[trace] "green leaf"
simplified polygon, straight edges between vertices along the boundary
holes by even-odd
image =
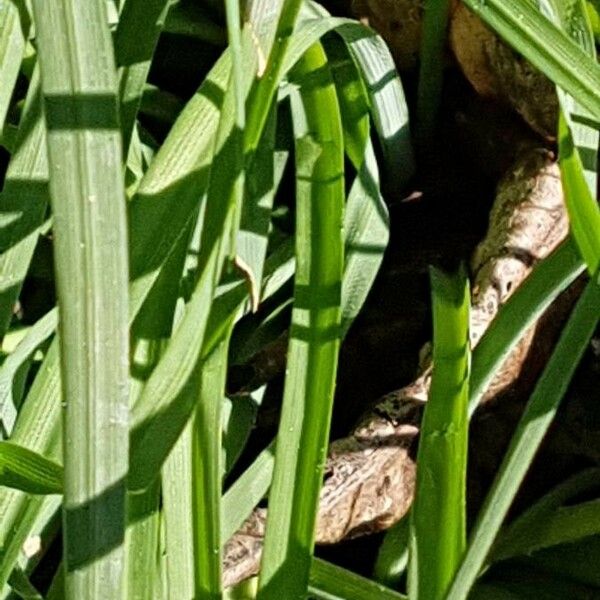
[[[275,458],[274,454],[275,442],[273,441],[265,449],[260,452],[253,462],[227,491],[224,495],[222,501],[222,511],[223,515],[221,537],[224,544],[240,528],[253,509],[264,496],[271,483]]]
[[[390,587],[395,588],[398,586],[406,571],[409,559],[410,514],[404,516],[404,517],[387,531],[379,549],[374,569],[374,579]]]
[[[520,420],[502,464],[475,525],[469,546],[448,594],[448,600],[458,600],[466,597],[486,560],[488,553],[518,489],[544,436],[553,420],[560,402],[583,353],[588,345],[600,317],[600,286],[593,279],[587,285],[575,307],[554,351],[543,372]]]
[[[222,467],[224,476],[230,473],[244,449],[256,422],[257,412],[267,386],[263,386],[248,394],[236,395],[233,400],[225,397],[223,411],[223,455]]]
[[[561,108],[558,127],[559,149],[559,163],[561,170],[561,176],[572,234],[592,276],[600,264],[600,209],[594,198],[596,194],[600,119],[596,118],[580,104],[580,99],[570,95],[557,86],[557,91]],[[550,0],[538,0],[543,12],[566,33],[592,58],[596,58],[593,34],[587,17],[583,0],[571,0],[567,3]]]
[[[127,156],[135,121],[150,68],[152,58],[172,0],[127,0],[119,16],[119,22],[114,35],[114,42],[115,54],[119,71],[121,129],[123,134],[124,156]]]
[[[409,114],[404,91],[388,46],[379,35],[355,23],[343,23],[335,30],[347,44],[360,70],[370,101],[371,116],[379,137],[383,151],[389,188],[393,194],[400,193],[413,175],[415,167],[409,124]]]
[[[222,560],[220,535],[221,531],[221,508],[220,504],[222,489],[222,409],[227,366],[228,347],[231,330],[230,326],[223,339],[203,363],[198,387],[199,393],[193,418],[192,439],[192,465],[193,521],[195,577],[195,592],[197,598],[218,598],[221,594],[221,566]]]
[[[14,306],[22,287],[37,242],[49,199],[47,155],[45,144],[46,127],[43,116],[41,94],[39,84],[39,73],[36,69],[28,90],[24,109],[17,135],[16,146],[5,175],[3,191],[0,195],[0,335],[4,334],[8,328],[12,315]]]
[[[43,597],[32,584],[26,574],[21,568],[16,568],[11,575],[9,580],[9,584],[14,592],[23,600],[43,600]]]
[[[128,467],[128,394],[127,249],[125,199],[123,182],[121,134],[118,119],[118,99],[112,40],[106,19],[104,2],[97,0],[83,4],[64,0],[52,4],[37,0],[33,3],[46,119],[51,197],[54,221],[55,266],[60,317],[61,378],[65,405],[63,450],[65,470],[63,530],[66,598],[87,598],[101,593],[115,598],[122,593],[125,585],[122,566],[126,516],[125,490]]]
[[[409,592],[411,598],[431,600],[443,599],[466,546],[466,474],[468,431],[468,392],[470,369],[469,323],[470,301],[469,284],[463,267],[457,274],[447,275],[434,269],[430,270],[433,299],[433,369],[429,397],[422,420],[417,463],[417,477],[415,497],[411,511],[410,556],[409,571]]]
[[[518,562],[533,566],[549,573],[554,573],[563,580],[570,580],[600,588],[600,574],[597,568],[600,557],[600,535],[583,539],[578,542],[557,546],[541,550],[529,557],[520,558]]]
[[[52,310],[33,325],[15,349],[0,366],[0,418],[4,438],[11,435],[17,415],[17,408],[20,403],[20,399],[15,397],[15,385],[21,371],[31,359],[36,350],[54,334],[57,322],[57,310]]]
[[[177,299],[179,295],[181,276],[188,249],[188,240],[184,235],[169,257],[154,286],[131,327],[131,359],[130,402],[139,397],[148,378],[158,362],[172,331]],[[129,493],[127,498],[128,506],[128,524],[126,538],[127,598],[138,600],[154,600],[159,592],[160,581],[156,569],[156,557],[159,550],[160,516],[160,488],[158,479],[142,493]],[[142,579],[146,582],[142,587],[139,583]],[[165,499],[163,494],[163,506],[165,506]]]
[[[553,81],[587,108],[595,120],[600,120],[600,67],[590,56],[545,18],[529,0],[464,0],[465,4],[506,41]]]
[[[586,469],[564,481],[530,507],[511,524],[494,546],[492,560],[497,561],[520,555],[529,555],[538,550],[551,546],[573,542],[581,538],[599,533],[600,521],[595,515],[599,504],[597,500],[580,504],[571,505],[572,498],[595,491],[600,473],[599,469]]]
[[[199,4],[178,2],[174,5],[168,13],[164,32],[192,38],[220,47],[225,45],[227,36],[225,30],[218,24],[213,21],[207,11],[207,7]]]
[[[308,591],[312,597],[323,600],[405,600],[407,597],[375,582],[331,563],[318,559],[313,559],[311,566]]]
[[[270,494],[270,512],[267,523],[258,598],[296,597],[305,593],[314,543],[315,520],[327,443],[340,336],[341,313],[340,309],[343,260],[342,215],[344,201],[342,128],[337,99],[324,52],[319,43],[309,49],[298,64],[294,76],[300,87],[298,96],[292,94],[292,108],[296,141],[297,211],[296,238],[296,272],[293,309],[283,407],[278,436],[273,485]]]
[[[0,444],[0,485],[9,487],[33,494],[63,494],[63,467],[28,449],[3,440]]]
[[[167,458],[162,470],[162,500],[164,520],[166,560],[166,585],[172,598],[193,598],[195,583],[195,562],[193,542],[192,469],[192,424],[190,420]]]
[[[26,36],[29,28],[29,22],[22,23],[18,5],[22,5],[24,17],[27,13],[21,2],[20,4],[11,0],[0,3],[0,132],[2,132],[22,60],[25,49]]]
[[[363,304],[371,288],[382,261],[389,238],[389,222],[387,208],[380,191],[379,172],[374,150],[371,142],[367,92],[358,69],[349,54],[349,48],[367,49],[367,45],[358,42],[348,43],[347,49],[342,43],[329,44],[328,56],[332,66],[332,74],[336,87],[344,133],[345,150],[357,171],[357,175],[349,193],[344,219],[345,251],[345,263],[342,287],[342,333],[346,333]],[[365,60],[376,69],[379,65],[373,55],[367,54]]]
[[[562,112],[559,121],[559,162],[561,170],[561,177],[565,195],[565,201],[568,210],[572,234],[581,254],[587,265],[589,273],[593,276],[600,265],[600,209],[590,192],[585,177],[579,151],[573,143],[572,135],[567,125],[567,119]]]
[[[159,546],[160,512],[160,489],[157,480],[155,484],[140,494],[129,494],[127,499],[128,517],[129,524],[126,534],[126,557],[124,565],[127,570],[127,586],[126,599],[131,600],[155,600],[161,585],[156,570],[156,559]],[[144,584],[140,585],[141,580]]]
[[[420,61],[418,87],[417,112],[417,137],[421,152],[426,152],[429,144],[433,143],[433,139],[441,98],[443,79],[447,25],[450,8],[450,0],[425,0],[420,53]]]

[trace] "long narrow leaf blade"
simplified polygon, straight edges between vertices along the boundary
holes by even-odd
[[[64,440],[65,485],[63,514],[66,598],[81,599],[122,594],[124,584],[123,549],[126,515],[125,494],[128,465],[128,400],[127,247],[121,140],[118,119],[118,100],[112,41],[106,20],[105,5],[99,0],[83,3],[65,0],[53,3],[34,1],[35,17],[48,136],[51,197],[54,216],[56,274],[60,312],[62,385],[66,404]]]
[[[273,486],[270,494],[271,510],[267,525],[259,592],[259,598],[301,597],[305,593],[313,548],[315,521],[330,420],[340,335],[341,313],[340,309],[343,260],[342,225],[343,191],[343,143],[341,121],[337,100],[322,47],[318,44],[311,47],[301,60],[297,73],[301,88],[302,108],[296,107],[295,125],[297,166],[297,265],[288,364],[283,410],[279,429]]]
[[[3,128],[18,74],[25,47],[25,35],[29,25],[21,22],[19,13],[16,3],[7,0],[0,5],[0,133]]]
[[[458,600],[466,597],[486,560],[488,553],[518,489],[537,450],[551,423],[577,365],[592,336],[600,317],[600,286],[596,280],[590,280],[576,305],[556,347],[532,395],[516,430],[506,455],[476,523],[469,546],[448,594],[448,600]]]
[[[582,103],[596,119],[600,119],[600,66],[538,11],[533,2],[526,0],[464,0],[465,4],[512,46],[524,55],[529,61],[558,85]]]
[[[446,275],[436,270],[431,270],[434,336],[433,343],[433,371],[429,396],[422,422],[417,463],[417,480],[414,504],[411,511],[410,566],[409,590],[412,598],[427,600],[442,599],[458,565],[466,544],[466,473],[468,426],[468,389],[470,365],[469,324],[470,292],[465,272],[462,268],[456,274]]]
[[[376,598],[380,600],[407,600],[405,596],[371,580],[367,579],[331,563],[318,559],[313,559],[310,574],[309,592],[316,598],[322,600],[371,600]]]
[[[7,442],[0,442],[0,485],[10,487],[34,494],[60,494],[63,490],[63,470],[61,466],[26,448]]]

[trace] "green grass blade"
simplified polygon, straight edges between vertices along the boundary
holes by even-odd
[[[150,377],[139,399],[134,406],[132,414],[131,465],[129,484],[131,490],[143,490],[158,476],[161,467],[182,430],[193,407],[193,395],[189,393],[190,377],[200,357],[208,316],[206,308],[212,300],[213,283],[217,264],[216,249],[211,257],[211,268],[205,271],[190,302],[187,311],[157,366]],[[173,400],[180,398],[180,402],[174,404]]]
[[[572,234],[588,267],[591,276],[595,273],[600,263],[600,210],[595,199],[597,187],[597,168],[600,120],[596,118],[579,103],[579,99],[564,92],[561,88],[557,86],[557,91],[561,108],[558,127],[559,149],[559,160],[562,181]],[[569,2],[555,2],[548,0],[540,0],[539,4],[546,15],[578,44],[587,55],[595,60],[596,54],[593,33],[587,17],[584,0],[569,0]]]
[[[39,232],[49,200],[47,154],[45,144],[46,128],[42,110],[42,103],[39,85],[39,74],[36,69],[29,87],[23,114],[17,136],[16,148],[12,156],[5,177],[0,200],[0,338],[6,332],[38,239]]]
[[[27,399],[22,406],[11,437],[11,442],[30,449],[48,458],[58,462],[62,460],[60,433],[58,426],[60,415],[60,383],[57,369],[51,367],[58,363],[58,344],[56,339],[51,345],[35,379]],[[29,495],[19,491],[2,488],[0,492],[0,506],[2,510],[0,524],[0,581],[5,584],[19,558],[22,546],[34,525],[45,504],[45,497]],[[34,397],[35,402],[28,401]]]
[[[232,67],[232,83],[234,88],[235,102],[235,124],[239,129],[243,129],[245,125],[245,96],[244,92],[246,76],[244,72],[244,63],[242,41],[242,37],[240,25],[240,10],[239,3],[235,0],[225,0],[225,6],[229,48],[231,53]]]
[[[379,188],[377,162],[370,139],[366,148],[364,161],[349,193],[344,219],[345,245],[346,256],[342,286],[342,335],[346,333],[362,307],[377,275],[389,240],[389,227],[388,212]]]
[[[26,38],[24,34],[28,28],[29,23],[22,25],[16,1],[5,1],[0,6],[0,133],[4,126],[12,95],[25,49]]]
[[[271,482],[275,458],[274,454],[275,444],[273,441],[257,456],[253,462],[227,491],[223,496],[222,503],[222,511],[223,515],[221,535],[223,542],[227,541],[242,525],[252,510],[264,496],[269,487]]]
[[[593,491],[597,486],[598,478],[600,474],[597,469],[589,469],[572,477],[537,503],[510,526],[493,549],[492,560],[497,561],[521,555],[530,555],[538,550],[562,544],[568,544],[600,533],[600,519],[598,515],[600,508],[600,499],[573,505],[563,506],[566,491],[569,496]]]
[[[195,578],[195,566],[193,540],[192,474],[191,422],[189,422],[171,452],[162,469],[162,499],[166,544],[166,575],[169,600],[194,599]]]
[[[337,36],[331,36],[324,45],[327,55],[339,102],[343,131],[345,152],[355,169],[359,170],[364,160],[365,148],[370,136],[369,101],[365,84],[350,52],[349,44],[344,43],[343,39]]]
[[[17,414],[17,406],[21,403],[15,396],[15,383],[21,371],[29,361],[39,346],[54,334],[56,328],[58,315],[56,310],[52,310],[34,324],[12,353],[7,357],[0,367],[0,419],[3,437],[8,437],[12,432]]]
[[[401,81],[396,71],[393,59],[388,47],[380,36],[356,23],[347,23],[338,27],[336,31],[346,42],[360,70],[368,94],[372,119],[379,136],[388,175],[388,185],[393,193],[399,193],[414,174],[415,165],[410,133],[408,108]]]
[[[0,485],[14,488],[32,494],[61,494],[63,490],[63,470],[61,466],[28,449],[9,442],[0,442]]]
[[[222,561],[220,531],[221,526],[220,509],[222,473],[222,408],[227,367],[227,359],[230,330],[211,355],[203,362],[200,380],[200,392],[195,411],[192,432],[193,508],[193,521],[195,561],[195,597],[199,599],[216,599],[221,597],[221,565]]]
[[[564,112],[559,119],[559,159],[561,171],[561,178],[565,194],[565,202],[568,210],[571,230],[575,241],[591,275],[595,273],[600,265],[600,209],[590,192],[584,173],[579,151],[575,145]]]
[[[207,175],[206,166],[210,159],[209,149],[213,144],[220,104],[218,92],[224,87],[229,68],[225,59],[217,62],[206,81],[186,107],[144,178],[136,197],[130,204],[131,283],[130,288],[130,321],[136,316],[170,253],[192,216],[198,197],[206,188]],[[57,344],[53,343],[22,408],[11,440],[56,460],[60,455],[60,387]],[[42,504],[40,499],[10,490],[0,490],[0,584],[5,584],[33,521]],[[40,175],[32,177],[34,182],[39,178],[43,186],[37,186],[46,194],[47,168],[44,137],[40,134],[39,140],[28,150],[30,157],[19,166],[23,178],[31,178],[32,164]],[[28,227],[35,228],[41,223],[46,201],[45,195],[41,216]],[[20,208],[20,189],[15,185],[14,198]],[[34,245],[38,232],[34,232],[31,237]],[[35,186],[27,195],[34,197]],[[39,123],[44,124],[39,111]]]
[[[514,497],[541,442],[551,423],[577,365],[594,331],[600,315],[600,286],[593,279],[588,284],[572,313],[557,345],[532,395],[514,434],[504,460],[475,525],[467,551],[448,595],[449,600],[461,600],[466,597],[486,560],[489,551]]]
[[[406,600],[407,597],[384,586],[331,563],[318,559],[313,559],[311,566],[308,591],[312,597],[324,600]]]
[[[206,192],[213,147],[231,65],[229,53],[225,53],[213,67],[200,87],[184,108],[150,166],[129,206],[130,269],[132,280],[130,291],[130,318],[135,317],[178,239],[187,231],[186,227],[197,213],[198,204]]]
[[[140,112],[145,115],[149,116],[158,121],[172,125],[180,114],[184,104],[178,96],[149,83],[145,84],[140,105]]]
[[[124,4],[114,36],[114,44],[120,83],[120,117],[124,148],[123,153],[126,159],[132,133],[155,48],[166,18],[171,0],[127,0]]]
[[[167,341],[172,332],[176,304],[180,289],[181,276],[188,248],[187,237],[183,236],[172,253],[131,328],[131,362],[130,403],[139,397],[150,374],[160,359]],[[157,573],[159,550],[160,516],[160,482],[156,480],[148,489],[136,494],[131,492],[128,496],[128,524],[126,538],[127,598],[138,600],[154,600],[157,596],[159,588],[159,579]],[[145,581],[145,585],[140,585],[141,580]]]
[[[433,139],[441,98],[447,25],[450,7],[450,0],[425,0],[420,53],[420,60],[416,116],[417,128],[416,133],[422,152],[426,151],[428,145]]]
[[[61,562],[53,578],[49,589],[46,595],[46,600],[64,600],[64,573]]]
[[[578,496],[592,492],[596,489],[600,472],[597,468],[588,468],[572,476],[558,485],[531,506],[522,514],[517,517],[503,532],[494,546],[492,556],[493,561],[503,560],[526,552],[529,545],[529,539],[535,539],[539,532],[534,529],[539,528],[546,516]]]
[[[411,511],[410,555],[409,572],[409,592],[411,598],[428,600],[443,599],[466,546],[466,474],[468,431],[468,392],[470,363],[469,328],[470,297],[468,281],[464,268],[454,275],[447,275],[432,268],[430,272],[433,298],[433,371],[429,398],[423,416],[417,460],[417,478],[414,502]]]
[[[336,87],[343,127],[345,151],[358,172],[349,194],[344,219],[345,249],[345,263],[342,287],[342,335],[346,333],[367,297],[380,266],[389,238],[389,221],[387,208],[380,191],[379,171],[370,135],[369,103],[365,86],[358,68],[349,53],[349,48],[364,48],[357,43],[345,45],[339,41],[328,45],[327,53],[332,65],[332,74]],[[373,60],[366,63],[376,68],[380,65]],[[367,53],[365,61],[372,56]]]
[[[278,437],[275,468],[270,496],[270,514],[267,524],[259,593],[259,598],[300,597],[305,594],[314,542],[314,528],[327,442],[340,336],[340,308],[343,261],[342,218],[344,197],[343,180],[343,143],[341,121],[337,99],[322,46],[314,44],[302,58],[297,70],[301,91],[294,111],[294,124],[296,141],[297,199],[296,251],[297,261],[292,322],[283,408]]]
[[[128,420],[127,245],[117,87],[112,42],[102,1],[79,4],[66,0],[56,3],[34,2],[34,9],[48,136],[51,197],[54,217],[56,277],[61,315],[60,325],[62,384],[66,406],[64,421],[65,428],[64,544],[67,598],[94,598],[100,594],[116,597],[123,592],[124,581],[122,560],[125,528],[125,479],[127,474]]]
[[[250,393],[241,395],[236,394],[233,399],[225,398],[223,409],[223,441],[222,448],[223,458],[222,463],[223,477],[229,474],[242,454],[245,448],[251,433],[256,424],[258,410],[266,389],[265,385]]]
[[[539,12],[534,3],[526,0],[464,0],[465,4],[513,47],[553,81],[585,106],[596,120],[600,120],[600,66],[588,55]]]
[[[290,41],[302,3],[302,0],[278,0],[274,2],[254,2],[251,8],[247,27],[249,35],[254,35],[254,62],[258,79],[251,89],[247,101],[248,110],[247,125],[244,130],[244,153],[253,154],[258,146],[275,92],[284,74],[291,66],[285,67]],[[276,27],[271,23],[277,18]]]
[[[568,238],[549,256],[535,267],[531,274],[499,312],[473,352],[470,391],[469,414],[472,415],[497,371],[528,328],[532,326],[562,291],[568,287],[585,268],[572,238]]]
[[[160,520],[160,489],[158,479],[149,489],[139,494],[129,494],[127,499],[128,507],[128,520],[129,524],[126,534],[126,556],[125,565],[127,573],[127,590],[125,596],[128,600],[155,600],[159,588],[158,569]]]
[[[23,117],[19,129],[15,152],[10,163],[0,201],[0,213],[3,217],[0,228],[0,335],[5,332],[11,316],[13,307],[28,269],[38,237],[38,229],[42,222],[48,202],[47,184],[48,174],[45,140],[45,125],[42,112],[38,77],[35,71],[29,88]],[[124,43],[117,41],[117,59],[122,65],[139,57],[137,38],[131,32],[137,32],[143,40],[153,38],[149,27],[153,21],[145,18],[152,14],[148,11],[138,22],[138,13],[131,7],[144,11],[146,3],[133,0],[128,3],[120,29],[119,39],[126,38]],[[139,85],[143,86],[148,66],[147,62],[122,71],[121,78],[122,108],[126,108],[125,116],[132,127],[137,108],[136,99]],[[20,60],[9,67],[18,69]],[[140,32],[141,25],[148,28]],[[3,6],[11,7],[10,1]]]
[[[406,571],[408,565],[409,553],[410,514],[407,514],[386,532],[384,539],[379,548],[376,562],[374,568],[374,579],[385,585],[394,588],[398,587]]]
[[[574,141],[581,157],[585,157],[584,172],[590,193],[595,197],[597,182],[597,161],[599,137],[599,122],[579,103],[577,99],[565,93],[558,86],[557,91],[560,103],[568,121],[569,128],[572,132]],[[537,0],[543,12],[593,59],[597,59],[593,33],[586,15],[585,0]]]
[[[22,569],[18,568],[13,571],[10,578],[9,584],[14,592],[16,593],[21,600],[43,600],[43,597],[37,589],[33,585],[25,572]]]
[[[380,139],[389,179],[388,184],[392,190],[399,192],[413,175],[415,166],[410,134],[408,108],[402,85],[389,49],[381,37],[371,30],[351,21],[339,19],[330,19],[335,25],[337,34],[341,36],[348,47],[360,72],[363,84],[366,88],[371,116]],[[363,117],[362,101],[349,113],[342,112],[342,117],[348,119],[344,115],[351,115],[358,109],[357,117]],[[359,145],[354,152],[355,156],[350,156],[358,170],[362,154],[357,152]],[[327,23],[321,18],[315,22]]]

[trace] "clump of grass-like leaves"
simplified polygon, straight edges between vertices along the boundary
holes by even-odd
[[[405,96],[390,54],[380,36],[356,21],[331,16],[320,4],[298,0],[249,1],[241,12],[237,1],[196,3],[184,0],[54,0],[0,2],[0,139],[6,159],[0,200],[0,336],[3,340],[0,378],[0,591],[35,598],[40,552],[22,552],[37,541],[45,552],[61,531],[61,561],[52,576],[46,598],[222,598],[222,553],[225,543],[266,495],[269,509],[257,598],[402,598],[401,593],[314,557],[315,524],[328,440],[340,343],[368,296],[390,236],[379,171],[386,174],[387,189],[400,190],[414,170]],[[600,312],[600,213],[595,195],[600,99],[600,70],[584,2],[544,0],[465,0],[466,5],[557,84],[562,108],[558,132],[561,169],[572,228],[571,239],[543,263],[504,308],[471,357],[468,345],[468,285],[464,275],[433,274],[434,368],[431,397],[422,427],[417,493],[409,527],[385,542],[387,561],[378,565],[378,576],[394,585],[399,581],[397,564],[409,544],[409,598],[465,598],[489,562],[599,534],[597,526],[578,528],[580,521],[600,523],[597,502],[563,507],[564,502],[589,485],[589,473],[563,485],[502,531],[504,518],[596,326]],[[590,277],[520,421],[494,485],[472,531],[467,532],[464,506],[468,419],[496,369],[526,329],[585,265]],[[276,337],[267,325],[290,314],[288,356],[278,433],[227,491],[222,488],[255,425],[261,391],[231,400],[225,394],[230,357]],[[435,110],[439,106],[442,3],[427,0],[418,112],[422,153],[434,139]],[[185,103],[149,80],[157,46],[182,43],[195,43],[206,66],[192,74],[201,82]],[[52,246],[58,302],[36,321],[23,327],[12,314],[44,240]],[[550,533],[535,528],[542,518],[554,524]]]

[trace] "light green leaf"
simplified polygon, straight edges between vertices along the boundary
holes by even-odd
[[[343,262],[342,215],[344,200],[343,175],[343,144],[341,120],[335,90],[327,67],[325,54],[320,44],[315,44],[303,56],[294,75],[300,87],[299,95],[292,96],[296,150],[297,201],[296,256],[297,263],[287,372],[282,413],[277,441],[275,468],[270,496],[270,512],[267,524],[258,598],[298,597],[305,592],[314,542],[315,520],[327,442],[340,336],[341,314],[340,306]]]
[[[411,598],[427,600],[443,599],[466,546],[466,476],[468,429],[468,404],[470,365],[469,324],[470,302],[469,284],[463,267],[455,274],[447,275],[432,268],[430,272],[433,301],[433,370],[429,395],[422,420],[417,463],[417,478],[414,502],[411,511],[410,556],[408,589]]]
[[[0,485],[9,487],[33,494],[61,494],[63,490],[63,467],[28,449],[3,440],[0,444]]]

